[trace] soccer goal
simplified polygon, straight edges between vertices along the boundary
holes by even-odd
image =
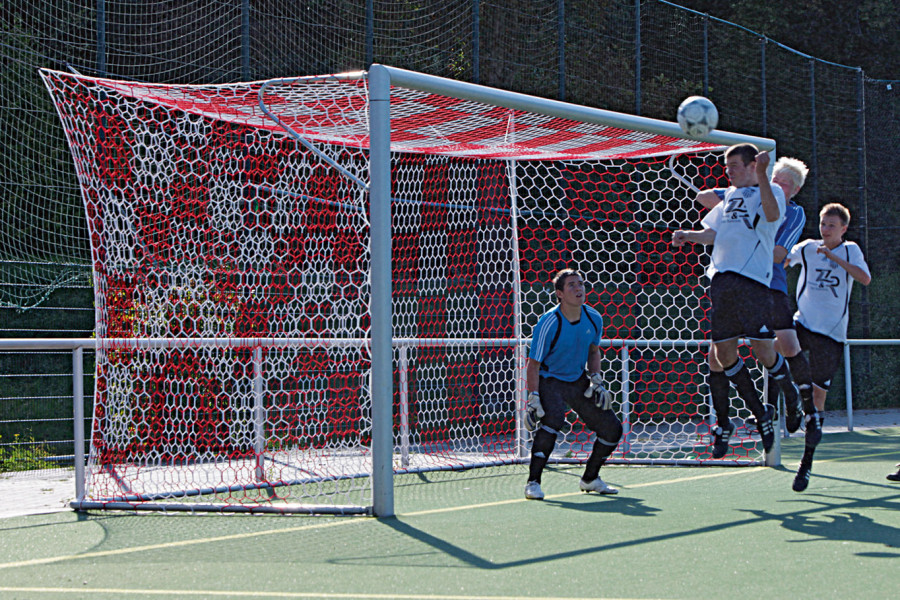
[[[706,255],[696,248],[671,249],[670,230],[696,226],[702,216],[690,188],[726,185],[718,155],[725,146],[747,140],[773,151],[773,141],[717,131],[702,140],[687,139],[676,124],[522,95],[374,64],[368,72],[220,85],[155,85],[41,71],[65,129],[80,181],[91,240],[96,312],[96,390],[84,495],[72,503],[78,509],[393,514],[393,475],[526,462],[528,436],[521,423],[530,328],[554,301],[549,278],[567,265],[581,269],[589,285],[588,300],[605,316],[604,370],[627,431],[611,462],[694,464],[710,463],[710,410],[705,397]],[[731,464],[758,464],[764,459],[746,408],[738,408]],[[584,461],[592,445],[590,434],[574,423],[557,445],[556,461]]]

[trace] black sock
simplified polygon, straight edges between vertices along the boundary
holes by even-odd
[[[750,374],[742,359],[739,357],[736,363],[726,368],[724,372],[730,382],[734,384],[740,397],[744,400],[745,404],[758,419],[762,419],[765,414],[765,410],[762,404]]]
[[[787,395],[792,391],[791,389],[794,384],[794,379],[792,375],[792,366],[789,366],[789,361],[784,359],[781,354],[776,353],[776,361],[771,367],[767,367],[770,379],[774,379],[777,383],[780,389]],[[802,356],[802,354],[797,356]]]
[[[729,400],[730,386],[728,379],[724,372],[716,371],[710,371],[708,378],[708,382],[714,410],[715,411],[718,425],[724,427],[729,421],[730,404]]]
[[[554,448],[557,435],[541,427],[534,434],[532,446],[532,450],[529,468],[529,481],[535,481],[540,483],[542,472]]]
[[[615,446],[611,446],[596,440],[593,445],[592,451],[588,459],[582,479],[586,482],[592,481],[598,477],[600,469],[607,459],[615,449]]]

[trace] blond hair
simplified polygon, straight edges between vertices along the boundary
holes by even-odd
[[[780,157],[776,162],[772,169],[773,176],[778,173],[783,171],[787,173],[799,191],[803,186],[809,171],[807,165],[802,161],[798,159],[789,157]]]
[[[822,208],[819,214],[820,220],[827,216],[833,216],[839,218],[845,226],[849,225],[850,219],[850,213],[848,209],[839,203],[829,203]]]

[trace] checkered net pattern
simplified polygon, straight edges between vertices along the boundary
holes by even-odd
[[[366,506],[370,497],[371,440],[368,192],[320,158],[326,156],[359,180],[368,180],[368,99],[365,79],[301,79],[272,85],[261,95],[278,124],[259,107],[261,84],[167,86],[104,80],[45,71],[41,73],[59,111],[78,171],[92,241],[98,356],[87,498],[135,503],[196,494],[229,505],[254,506],[276,502]],[[699,186],[724,181],[708,144],[548,117],[398,88],[392,91],[392,270],[395,388],[395,472],[519,462],[527,456],[527,438],[521,424],[527,339],[538,317],[555,302],[549,279],[558,268],[575,266],[590,285],[587,300],[604,314],[606,339],[702,339],[706,316],[702,271],[707,256],[696,249],[672,250],[665,236],[673,228],[694,226],[701,216],[671,168]],[[701,351],[689,348],[631,348],[628,397],[622,394],[622,350],[604,348],[604,372],[628,431],[613,460],[706,460],[709,440]],[[585,459],[593,437],[574,421],[557,446],[559,458]],[[314,146],[315,153],[284,133],[287,126]],[[751,442],[731,460],[756,459]]]

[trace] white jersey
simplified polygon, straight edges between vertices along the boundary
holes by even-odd
[[[767,221],[763,210],[759,186],[729,187],[725,192],[723,201],[716,205],[702,220],[703,227],[717,231],[707,274],[711,279],[716,272],[734,272],[769,286],[773,271],[773,256],[776,232],[784,219],[786,203],[783,190],[775,184],[771,189],[779,207],[779,218],[771,222]]]
[[[827,336],[839,342],[845,342],[848,323],[849,302],[852,289],[853,279],[848,272],[824,255],[816,251],[823,241],[808,239],[794,246],[787,257],[791,266],[802,266],[796,293],[798,310],[795,315],[795,320],[811,331]],[[860,267],[868,274],[869,270],[859,246],[853,242],[845,241],[831,251],[854,266]]]

